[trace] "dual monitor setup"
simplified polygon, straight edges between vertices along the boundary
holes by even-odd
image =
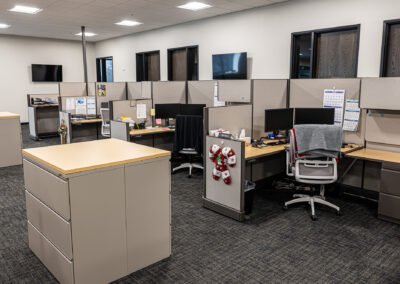
[[[177,115],[192,115],[203,116],[203,109],[207,106],[204,104],[155,104],[155,117],[158,118],[165,119],[176,118]]]

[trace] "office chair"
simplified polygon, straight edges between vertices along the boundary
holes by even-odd
[[[325,200],[325,185],[334,183],[337,179],[337,163],[336,158],[328,157],[313,158],[309,155],[302,155],[298,154],[296,140],[293,129],[289,131],[290,145],[288,149],[286,149],[286,172],[288,176],[295,177],[296,181],[310,185],[310,194],[294,194],[293,196],[295,199],[285,202],[284,209],[287,210],[289,205],[297,203],[301,203],[308,202],[311,208],[311,217],[313,221],[317,219],[315,212],[315,203],[321,204],[329,207],[335,209],[338,215],[340,215],[340,208],[337,206]],[[319,194],[315,195],[315,185],[319,185],[320,189]]]
[[[202,152],[203,136],[203,120],[201,116],[185,115],[176,115],[176,121],[174,143],[174,152],[188,157],[188,162],[182,164],[172,169],[173,173],[181,169],[189,168],[189,173],[188,177],[191,177],[193,168],[204,170],[204,168],[201,164],[193,162],[193,158],[198,155]]]
[[[102,136],[107,137],[111,137],[110,125],[109,110],[108,108],[100,108],[100,112],[102,120],[101,132]]]

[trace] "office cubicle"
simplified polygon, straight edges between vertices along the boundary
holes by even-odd
[[[101,103],[103,102],[107,102],[115,100],[126,100],[127,98],[127,89],[126,85],[128,85],[124,82],[97,82],[96,85],[96,95],[97,113],[100,113]]]
[[[159,81],[152,83],[153,87],[153,108],[155,104],[160,104],[177,103],[186,104],[186,81]]]
[[[188,104],[205,104],[207,108],[208,107],[213,107],[214,105],[214,97],[215,89],[217,82],[217,81],[212,80],[208,80],[206,81],[188,81]]]
[[[127,99],[129,100],[142,99],[152,99],[152,82],[148,81],[143,81],[145,82],[128,82],[127,85]]]
[[[218,97],[219,101],[234,103],[251,103],[252,85],[252,80],[218,80]]]
[[[110,120],[117,120],[122,117],[130,117],[136,122],[141,122],[146,120],[146,126],[152,126],[152,119],[151,115],[152,101],[151,99],[140,99],[136,100],[116,100],[110,102]],[[143,113],[140,112],[144,109],[141,105],[145,105],[145,118],[143,118]]]

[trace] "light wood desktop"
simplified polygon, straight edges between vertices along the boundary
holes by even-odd
[[[171,133],[175,132],[175,129],[163,128],[154,128],[150,129],[134,129],[130,130],[130,134],[131,136],[140,135],[154,134],[165,133]]]
[[[365,160],[380,162],[400,163],[400,153],[386,151],[370,149],[362,149],[350,153],[345,155],[348,157]]]
[[[73,120],[72,119],[71,124],[82,124],[97,123],[101,123],[102,121],[102,119],[100,118],[93,118],[93,119],[77,120]]]
[[[22,144],[21,132],[20,115],[8,112],[0,112],[0,167],[6,167],[11,166],[18,165],[22,164],[22,156],[21,152]]]
[[[170,161],[170,152],[115,139],[93,141],[23,150],[24,156],[24,176],[25,180],[29,246],[35,254],[61,283],[109,283],[170,256],[171,252],[170,203],[171,176]]]

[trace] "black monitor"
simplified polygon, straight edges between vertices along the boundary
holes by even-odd
[[[223,54],[212,55],[213,77],[214,80],[229,79],[247,79],[247,52],[242,52],[244,53]]]
[[[62,65],[50,65],[36,64],[32,64],[31,68],[32,72],[32,81],[35,82],[62,82]]]
[[[287,109],[271,109],[265,110],[265,132],[273,132],[277,133],[281,130],[289,130],[293,128],[293,111],[292,107]]]
[[[296,108],[295,111],[295,123],[296,125],[305,124],[326,124],[330,125],[334,124],[335,109],[333,108]]]
[[[194,115],[203,116],[203,108],[207,107],[206,106],[205,104],[182,104],[181,107],[181,113],[179,114],[186,115]]]
[[[165,119],[174,118],[177,116],[176,115],[180,114],[181,110],[181,104],[155,104],[155,117]]]

